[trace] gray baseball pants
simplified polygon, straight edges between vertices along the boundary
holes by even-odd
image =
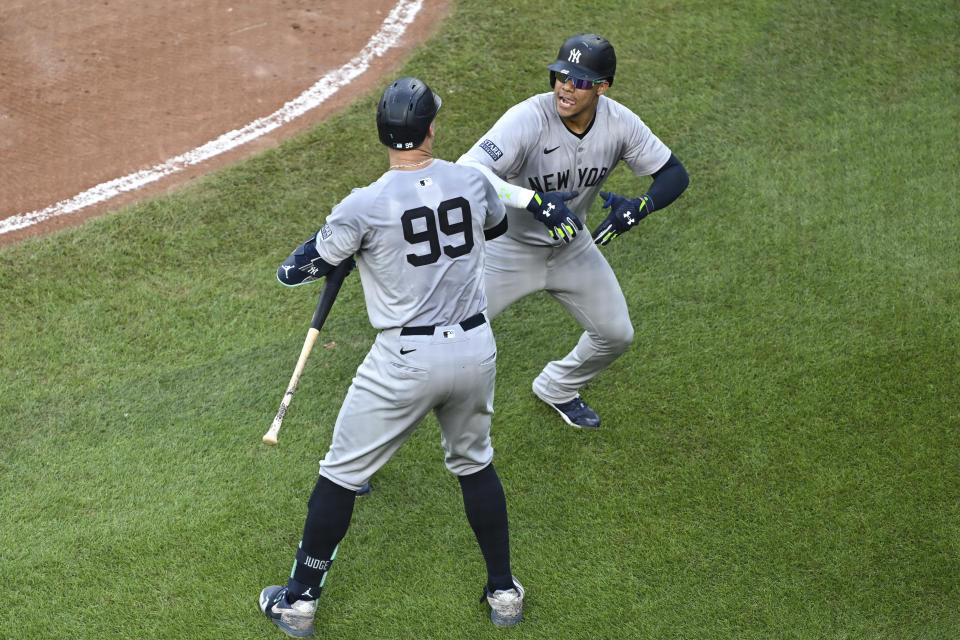
[[[533,382],[533,392],[542,399],[554,403],[566,402],[578,395],[579,389],[606,368],[630,346],[634,333],[626,302],[614,272],[588,233],[580,231],[571,244],[555,247],[524,244],[504,235],[486,244],[485,290],[488,301],[487,317],[492,319],[513,302],[533,292],[546,291],[574,317],[584,330],[576,346],[564,358],[549,362]]]
[[[433,411],[439,423],[446,467],[457,476],[476,473],[491,463],[493,456],[490,434],[496,367],[496,344],[488,321],[466,331],[458,324],[436,327],[431,335],[403,335],[399,328],[381,331],[359,368],[340,409],[329,450],[320,464],[320,474],[344,488],[357,490],[384,465],[426,416]]]

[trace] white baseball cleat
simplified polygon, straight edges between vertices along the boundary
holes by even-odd
[[[270,586],[263,589],[259,598],[259,606],[262,612],[270,619],[285,633],[289,636],[297,638],[304,638],[312,636],[314,631],[313,623],[317,605],[316,600],[298,600],[289,604],[286,599],[287,587]]]
[[[516,625],[522,618],[524,587],[513,576],[514,589],[498,590],[490,593],[485,586],[484,595],[491,608],[491,620],[497,627],[506,627]]]

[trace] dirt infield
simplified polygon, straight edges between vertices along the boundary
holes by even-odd
[[[193,178],[267,147],[310,126],[372,88],[399,63],[409,51],[431,33],[449,7],[450,0],[281,0],[273,4],[249,0],[167,0],[162,3],[145,3],[138,0],[7,0],[0,5],[0,223],[33,217],[28,226],[0,233],[0,245],[61,228],[182,185]],[[83,205],[74,204],[75,211],[47,216],[37,214],[122,177],[144,172],[275,113],[331,73],[355,72],[357,55],[366,52],[361,73],[295,119],[195,163],[189,163],[145,185]],[[386,32],[370,56],[371,38]],[[397,27],[398,7],[407,20]]]

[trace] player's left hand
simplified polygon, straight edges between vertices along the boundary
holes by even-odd
[[[624,233],[637,224],[653,210],[653,202],[646,194],[638,198],[633,199],[607,192],[600,192],[600,196],[605,200],[602,209],[611,208],[611,212],[607,217],[596,229],[593,233],[593,241],[600,246],[604,246],[619,235]]]

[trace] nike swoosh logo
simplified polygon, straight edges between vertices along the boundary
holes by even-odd
[[[400,354],[403,355],[405,355],[414,351],[416,351],[416,349],[406,349],[401,348],[400,350]]]
[[[548,149],[545,147],[543,151],[544,154],[549,154],[558,149],[559,147],[559,145],[553,148],[549,149]]]

